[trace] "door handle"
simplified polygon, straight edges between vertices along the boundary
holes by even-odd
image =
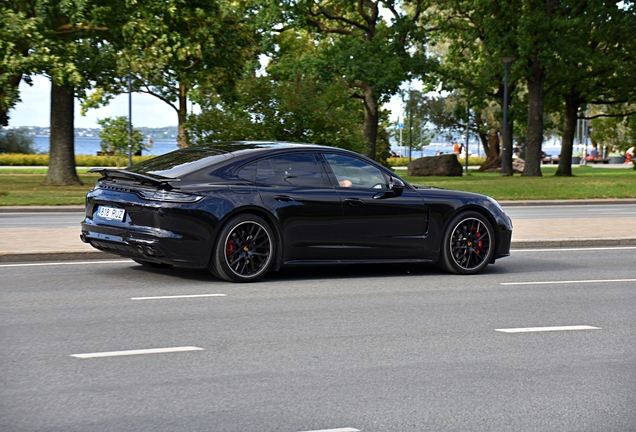
[[[358,198],[348,198],[344,200],[344,201],[352,206],[357,206],[365,203],[364,202],[364,201]]]
[[[294,201],[292,197],[284,195],[275,195],[274,198],[275,200],[283,202],[289,202]]]

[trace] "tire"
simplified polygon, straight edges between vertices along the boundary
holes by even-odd
[[[138,259],[134,259],[132,260],[143,266],[151,268],[168,268],[173,266],[170,264],[163,263],[159,263]]]
[[[253,282],[258,280],[266,274],[273,263],[275,252],[274,234],[268,223],[260,217],[249,214],[243,214],[234,217],[225,224],[219,232],[208,267],[215,276],[231,282]]]
[[[479,273],[489,264],[495,251],[496,243],[493,229],[489,221],[479,213],[471,211],[458,214],[448,224],[443,237],[439,264],[445,271],[456,274],[469,275]]]

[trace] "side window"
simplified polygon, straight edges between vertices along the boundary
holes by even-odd
[[[364,161],[353,157],[337,154],[332,154],[326,153],[324,156],[336,177],[339,183],[340,187],[363,188],[388,188],[385,177],[380,170]]]
[[[238,177],[242,178],[240,179],[246,180],[253,183],[256,179],[257,162],[255,162],[247,165],[242,168],[238,173]]]
[[[313,153],[295,153],[272,157],[258,162],[256,177],[257,182],[261,183],[285,186],[314,187],[326,187],[325,180]]]

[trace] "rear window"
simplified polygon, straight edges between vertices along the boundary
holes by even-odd
[[[148,175],[172,178],[180,178],[188,174],[224,161],[232,157],[229,153],[209,148],[203,149],[193,147],[181,149],[135,164],[126,171]]]

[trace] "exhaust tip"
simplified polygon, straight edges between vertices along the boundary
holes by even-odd
[[[88,243],[88,241],[85,234],[83,233],[81,233],[80,236],[80,240],[85,243]]]

